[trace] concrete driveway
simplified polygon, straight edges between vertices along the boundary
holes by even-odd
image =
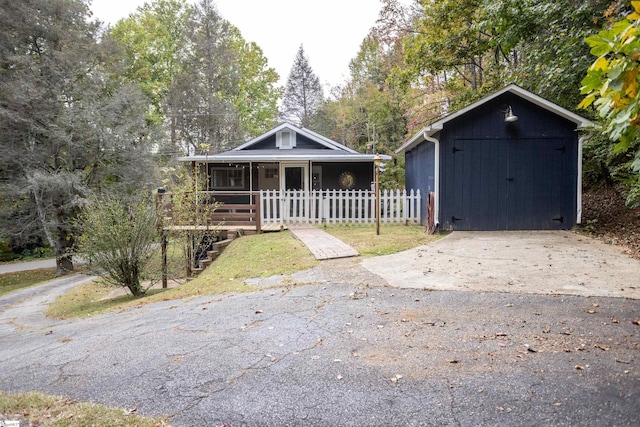
[[[254,282],[264,288],[251,293],[210,296],[159,303],[85,319],[51,320],[38,313],[67,283],[31,288],[17,298],[0,296],[0,390],[11,392],[36,390],[131,409],[142,415],[167,415],[174,426],[327,426],[542,426],[636,426],[640,417],[640,299],[485,292],[423,290],[418,282],[406,282],[407,288],[394,288],[353,259],[322,262],[321,267],[284,278]],[[395,264],[403,275],[407,259],[416,262],[425,257],[424,247],[409,254],[365,260],[365,264]],[[455,233],[435,245],[442,252],[457,239]],[[489,262],[474,255],[472,263]]]
[[[501,292],[552,295],[558,294],[571,295],[619,297],[640,299],[640,261],[624,254],[620,248],[569,231],[479,232],[460,232],[456,231],[434,243],[397,254],[363,260],[362,266],[385,279],[392,287],[487,292]]]

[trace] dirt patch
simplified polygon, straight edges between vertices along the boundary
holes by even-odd
[[[593,188],[583,193],[583,223],[579,228],[579,230],[603,241],[621,247],[625,253],[640,260],[640,208],[634,209],[625,208],[625,199],[619,190],[614,187],[603,186]]]

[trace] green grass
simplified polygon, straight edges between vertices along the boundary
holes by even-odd
[[[63,397],[51,396],[40,393],[31,393],[9,394],[0,391],[0,414],[8,420],[22,420],[20,425],[55,426],[59,427],[92,426],[130,426],[149,427],[168,426],[167,419],[143,417],[129,413],[121,409],[106,407],[98,404],[77,402]]]
[[[421,226],[407,226],[406,225],[381,225],[379,235],[377,235],[375,226],[369,225],[329,225],[326,227],[319,227],[328,233],[338,238],[353,247],[366,257],[392,254],[418,246],[430,243],[440,238],[438,235],[430,235],[425,232],[425,227]]]
[[[293,237],[289,231],[241,237],[233,242],[214,263],[196,278],[178,287],[171,289],[151,290],[144,297],[136,298],[130,295],[123,295],[112,298],[106,298],[115,288],[98,281],[75,288],[57,299],[45,312],[47,316],[58,318],[84,317],[156,302],[216,294],[250,292],[256,289],[244,283],[245,279],[285,274],[291,274],[320,264],[303,244]],[[437,240],[439,236],[427,235],[421,226],[382,225],[380,235],[376,235],[374,226],[338,226],[332,225],[324,229],[357,249],[362,255],[367,257],[394,253]]]
[[[45,281],[51,280],[55,277],[56,269],[41,269],[24,271],[4,274],[0,275],[0,296],[20,289],[30,287]]]

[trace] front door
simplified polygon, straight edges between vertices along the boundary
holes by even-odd
[[[308,199],[307,195],[308,185],[308,164],[283,164],[281,176],[281,188],[285,219],[288,222],[306,222],[308,219]]]

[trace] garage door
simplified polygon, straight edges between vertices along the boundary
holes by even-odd
[[[454,184],[448,193],[452,200],[450,221],[454,229],[463,230],[515,230],[538,229],[562,229],[564,224],[563,207],[567,205],[563,201],[563,173],[564,161],[567,154],[563,139],[536,139],[480,140],[461,139],[455,141],[450,157]]]

